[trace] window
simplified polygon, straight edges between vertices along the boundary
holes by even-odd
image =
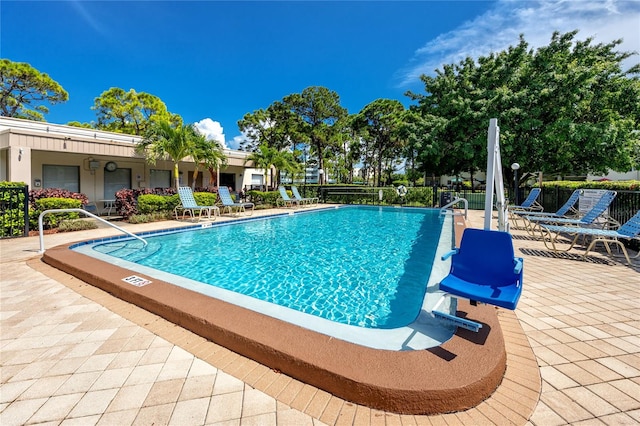
[[[65,189],[69,191],[78,193],[80,190],[79,166],[43,165],[43,188],[56,188]]]
[[[104,199],[115,199],[115,193],[122,189],[131,189],[131,169],[127,168],[119,168],[112,172],[105,171],[104,178]]]
[[[149,188],[168,188],[172,186],[171,179],[171,170],[160,170],[150,169],[150,183]]]

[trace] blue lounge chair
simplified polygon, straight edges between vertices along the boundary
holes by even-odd
[[[213,214],[213,220],[215,220],[215,216],[220,214],[219,208],[216,206],[204,206],[198,205],[194,197],[191,187],[178,187],[178,193],[180,198],[181,204],[175,207],[174,212],[176,219],[179,215],[179,210],[182,210],[183,214],[182,216],[184,220],[188,212],[193,219],[197,219],[195,213],[198,212],[199,214],[197,218],[199,221],[202,217],[204,212],[206,212],[206,218],[211,219]]]
[[[252,214],[255,207],[254,203],[244,202],[235,202],[231,196],[228,188],[224,186],[220,186],[218,189],[218,193],[219,199],[223,207],[222,212],[227,212],[233,215],[241,212],[246,214],[248,216]],[[247,212],[246,208],[249,208],[249,212]]]
[[[568,251],[574,247],[580,237],[587,237],[592,238],[583,256],[586,257],[589,252],[600,242],[604,244],[609,255],[613,256],[609,243],[617,244],[621,249],[628,263],[631,264],[631,259],[624,244],[620,240],[627,240],[640,239],[640,209],[636,214],[616,230],[577,227],[573,226],[562,226],[541,224],[541,228],[546,232],[551,248],[547,242],[547,238],[544,238],[545,245],[554,252],[563,251]],[[563,233],[568,234],[574,237],[568,248],[562,251],[556,247],[557,237]],[[639,252],[634,258],[640,256]]]
[[[541,188],[532,188],[532,189],[525,201],[519,205],[508,206],[510,211],[518,211],[522,210],[529,211],[540,211],[540,212],[544,210],[543,206],[537,202],[537,199],[541,193]]]
[[[291,190],[294,197],[299,203],[304,204],[309,204],[307,205],[315,204],[317,205],[319,201],[319,197],[311,197],[305,198],[301,196],[296,186],[291,186]]]
[[[280,197],[276,200],[276,205],[278,206],[289,207],[299,206],[302,204],[296,199],[292,199],[288,194],[285,187],[283,186],[279,186]]]
[[[473,229],[469,228],[464,231],[461,242],[460,247],[443,255],[442,260],[452,257],[450,272],[439,284],[440,290],[453,297],[469,299],[472,303],[479,302],[514,310],[521,295],[523,280],[523,258],[515,257],[511,234],[501,231]],[[453,322],[457,325],[475,331],[482,326],[478,323],[434,310],[433,313],[437,318]]]
[[[525,217],[532,225],[532,230],[534,230],[542,224],[565,226],[583,226],[595,224],[597,219],[604,215],[606,220],[602,228],[612,223],[618,226],[621,224],[611,220],[606,213],[610,205],[618,193],[614,191],[606,191],[596,203],[583,217],[578,219],[530,216],[525,215]]]
[[[582,190],[575,190],[563,205],[555,212],[541,212],[522,210],[514,210],[512,217],[512,222],[514,227],[518,227],[518,219],[523,220],[525,229],[529,230],[525,216],[538,217],[565,218],[570,216],[576,216],[580,213],[574,206],[578,201]]]

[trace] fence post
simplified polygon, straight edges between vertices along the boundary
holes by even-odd
[[[23,209],[24,225],[24,236],[28,236],[29,234],[29,187],[30,186],[26,185],[22,188],[22,190],[24,197]]]

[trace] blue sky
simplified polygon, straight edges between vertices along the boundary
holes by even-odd
[[[241,135],[236,123],[247,113],[266,108],[273,102],[311,86],[324,86],[338,93],[342,105],[351,113],[357,113],[367,104],[379,98],[397,99],[409,106],[406,90],[424,93],[418,76],[432,73],[444,64],[455,63],[468,56],[477,57],[515,45],[521,32],[533,48],[548,44],[553,31],[580,30],[578,38],[594,37],[597,43],[623,38],[623,51],[640,51],[640,1],[549,0],[545,1],[412,1],[408,2],[360,1],[351,2],[331,1],[256,1],[185,1],[21,1],[1,0],[0,5],[0,56],[18,62],[27,62],[60,83],[69,94],[69,102],[51,106],[46,121],[62,124],[72,121],[90,122],[96,119],[92,106],[95,98],[111,87],[150,93],[164,101],[170,111],[181,115],[186,123],[198,123],[203,132],[233,148],[237,148]]]

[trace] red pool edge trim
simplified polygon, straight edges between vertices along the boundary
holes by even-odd
[[[393,351],[372,349],[337,339],[228,303],[134,272],[137,276],[151,280],[152,284],[140,288],[123,282],[122,278],[132,275],[131,271],[73,251],[68,244],[48,249],[43,255],[43,261],[123,300],[138,306],[209,340],[271,368],[351,402],[380,410],[404,414],[438,414],[465,410],[476,406],[490,396],[502,381],[506,367],[506,354],[504,340],[494,306],[472,306],[466,302],[459,300],[458,315],[466,316],[484,324],[479,334],[462,329],[441,346],[427,350],[409,351]]]

